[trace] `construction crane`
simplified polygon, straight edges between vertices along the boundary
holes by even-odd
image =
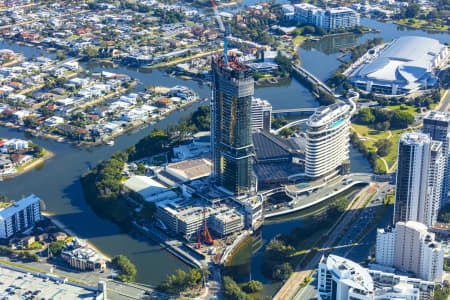
[[[225,27],[214,0],[211,0],[211,2],[215,17],[219,26],[220,31],[225,34],[224,35],[224,64],[227,65],[228,63],[228,39],[230,35],[230,24],[227,24],[226,30]]]
[[[212,239],[211,234],[210,234],[207,226],[206,217],[206,207],[203,211],[203,218],[204,226],[203,237],[205,244],[211,245],[215,244],[215,240]]]

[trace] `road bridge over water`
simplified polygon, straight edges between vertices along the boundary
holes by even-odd
[[[335,94],[333,90],[314,75],[304,68],[297,64],[292,64],[293,69],[296,73],[315,84],[330,94],[337,98],[342,97],[339,95]]]

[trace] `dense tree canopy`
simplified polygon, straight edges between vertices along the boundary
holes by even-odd
[[[126,282],[134,281],[136,276],[136,269],[134,265],[129,260],[126,256],[122,255],[118,255],[113,258],[112,262],[113,266],[117,267],[120,271],[120,273],[118,277],[119,280]]]
[[[184,270],[177,269],[173,275],[169,275],[167,278],[159,287],[160,290],[171,294],[178,294],[198,286],[202,283],[203,276],[207,276],[209,274],[209,270],[191,269],[187,274]]]

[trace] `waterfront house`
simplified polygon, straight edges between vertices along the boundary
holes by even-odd
[[[46,119],[44,124],[45,124],[50,127],[55,127],[56,125],[64,123],[64,119],[61,117],[55,116],[53,116]]]
[[[7,173],[14,169],[14,165],[10,158],[10,156],[5,154],[0,154],[0,174],[3,173]]]
[[[15,166],[21,166],[29,162],[33,159],[33,156],[20,153],[14,153],[12,154],[11,155],[11,159]]]

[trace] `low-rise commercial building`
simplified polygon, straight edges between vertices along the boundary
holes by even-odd
[[[61,258],[68,264],[73,268],[85,271],[103,270],[106,269],[106,263],[103,257],[93,249],[88,246],[85,241],[81,240],[75,237],[74,239],[66,244],[63,248],[61,252]]]
[[[204,177],[211,176],[212,164],[209,160],[202,158],[198,159],[193,159],[185,160],[178,162],[168,164],[165,168],[165,171],[172,176],[176,178],[181,182],[185,182],[195,180]]]
[[[18,232],[29,228],[41,220],[41,213],[40,198],[32,194],[14,203],[10,206],[1,210],[0,211],[0,238],[8,238]]]
[[[175,199],[177,196],[177,194],[169,188],[151,178],[146,176],[137,175],[131,177],[124,182],[124,186],[130,190],[135,192],[139,194],[145,201],[150,202],[155,202],[160,201],[166,199]]]

